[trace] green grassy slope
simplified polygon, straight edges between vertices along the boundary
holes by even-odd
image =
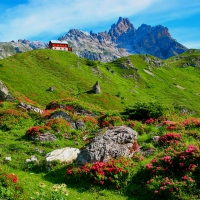
[[[147,63],[144,56],[140,55],[131,55],[129,58],[133,66],[127,64],[126,56],[110,63],[102,63],[98,62],[93,66],[88,66],[86,60],[79,58],[75,55],[69,52],[56,51],[50,50],[35,50],[26,53],[18,54],[0,61],[0,78],[13,92],[17,96],[21,94],[43,106],[53,100],[68,97],[74,97],[86,102],[97,104],[102,107],[111,110],[122,110],[125,106],[132,105],[138,101],[148,101],[157,100],[169,107],[173,105],[185,107],[196,111],[200,110],[200,105],[197,103],[200,98],[200,78],[200,72],[198,66],[194,67],[190,66],[192,62],[198,65],[198,58],[200,55],[200,51],[186,52],[178,58],[174,57],[162,62],[164,65],[157,67],[153,62]],[[96,81],[99,81],[101,88],[101,94],[93,94],[91,91],[92,87]],[[48,87],[53,87],[55,91],[49,92]],[[145,56],[153,60],[157,58],[150,56]],[[186,67],[182,67],[184,63],[189,63]],[[124,65],[129,66],[124,68]]]

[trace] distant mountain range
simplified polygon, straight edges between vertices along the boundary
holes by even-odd
[[[60,40],[66,40],[73,49],[73,52],[80,57],[107,62],[123,56],[126,56],[132,54],[149,54],[157,57],[163,59],[165,59],[175,55],[180,54],[187,50],[187,48],[172,38],[168,30],[168,28],[160,25],[152,27],[143,23],[137,30],[133,25],[128,18],[124,18],[120,17],[117,23],[112,25],[109,31],[94,33],[91,31],[88,33],[80,30],[74,29],[69,30],[67,34],[58,38]],[[38,41],[31,42],[27,40],[19,40],[18,42],[0,43],[0,58],[4,58],[15,53],[23,52],[34,49],[46,48],[49,45]]]
[[[35,49],[44,49],[48,47],[48,45],[49,44],[38,41],[34,41],[24,40],[19,39],[17,42],[13,41],[9,42],[0,42],[0,59],[2,59],[15,54],[18,53],[20,53],[28,51]]]

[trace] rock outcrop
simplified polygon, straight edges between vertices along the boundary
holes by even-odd
[[[5,84],[1,81],[0,82],[0,101],[8,101],[6,100],[11,101],[13,100],[13,98],[10,94],[8,89]]]
[[[20,108],[24,109],[28,111],[32,111],[37,113],[41,113],[42,115],[43,112],[44,111],[36,107],[30,105],[23,102],[21,102],[18,104],[18,108]]]
[[[132,156],[133,153],[131,151],[133,144],[134,140],[137,139],[137,132],[130,128],[125,126],[121,126],[117,127],[111,127],[102,135],[100,135],[94,138],[91,143],[82,150],[78,156],[76,160],[76,164],[80,165],[84,165],[86,163],[93,163],[97,161],[107,161],[112,158],[122,157],[128,157]]]
[[[55,141],[56,140],[56,136],[49,132],[43,132],[45,133],[41,133],[37,135],[33,135],[29,136],[31,140],[36,141],[42,142],[51,141]]]

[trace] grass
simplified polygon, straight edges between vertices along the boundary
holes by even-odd
[[[24,96],[39,104],[43,107],[51,101],[58,99],[69,97],[74,97],[86,102],[93,103],[103,108],[111,110],[121,110],[126,107],[133,104],[138,101],[153,101],[157,100],[169,107],[172,105],[178,105],[185,107],[198,113],[200,107],[196,103],[199,99],[199,68],[190,66],[182,68],[180,64],[186,62],[187,58],[191,60],[191,56],[196,58],[200,55],[199,51],[192,53],[185,53],[183,58],[171,61],[170,59],[162,62],[166,64],[165,66],[157,67],[144,61],[144,56],[138,55],[132,55],[128,57],[135,68],[130,67],[126,69],[119,67],[127,62],[125,57],[109,63],[94,62],[88,66],[87,60],[79,58],[70,52],[55,51],[49,50],[34,50],[29,52],[18,54],[0,61],[0,79],[7,85],[14,95],[19,99],[25,100]],[[92,87],[96,81],[100,82],[101,92],[99,95],[92,93]],[[151,65],[151,72],[154,76],[148,73],[149,69],[149,65]],[[48,91],[49,87],[55,88],[53,92]],[[151,55],[146,57],[154,59]]]

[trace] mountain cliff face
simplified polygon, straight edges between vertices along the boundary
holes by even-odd
[[[28,51],[35,49],[45,49],[48,45],[42,42],[37,41],[21,40],[21,39],[16,42],[15,41],[7,42],[0,42],[0,59],[7,58],[5,57],[11,56],[17,53],[20,53]]]
[[[153,27],[143,24],[137,29],[134,28],[133,24],[130,23],[129,19],[120,17],[117,23],[112,25],[109,31],[94,33],[91,30],[90,33],[84,32],[80,30],[72,29],[65,35],[58,38],[60,40],[67,40],[73,48],[73,52],[75,52],[78,56],[88,58],[94,60],[109,61],[115,59],[119,57],[126,56],[130,54],[148,54],[156,56],[162,59],[165,59],[178,54],[182,53],[188,49],[182,45],[172,38],[167,28],[160,25]]]

